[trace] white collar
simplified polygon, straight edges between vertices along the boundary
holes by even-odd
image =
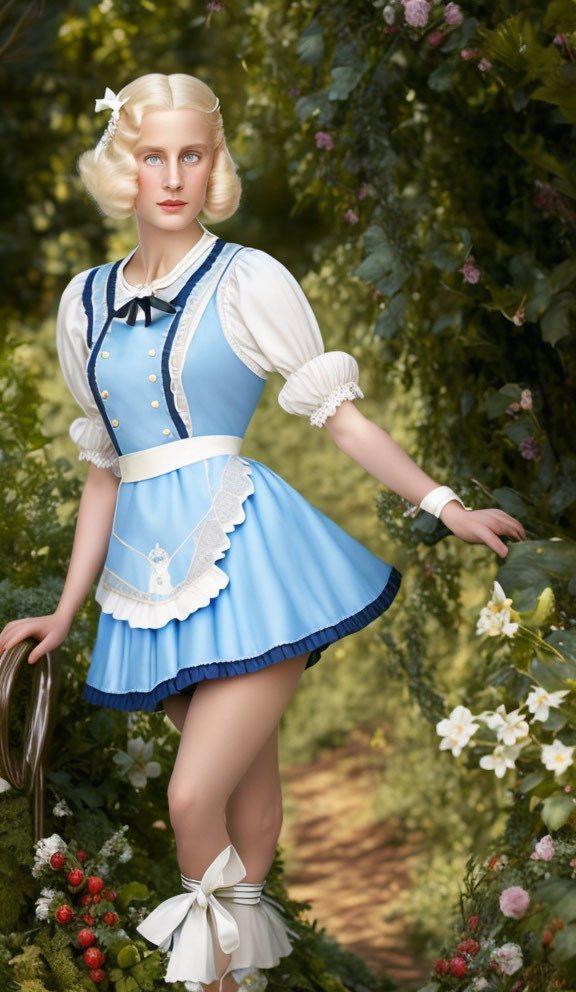
[[[133,296],[135,293],[149,295],[170,285],[176,281],[196,259],[200,257],[217,239],[218,235],[212,233],[199,221],[203,231],[202,237],[184,256],[169,273],[147,284],[141,284],[137,286],[128,282],[124,276],[124,269],[130,259],[134,254],[138,246],[131,251],[122,261],[117,271],[117,285],[122,293]]]

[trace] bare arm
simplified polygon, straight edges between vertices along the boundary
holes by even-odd
[[[76,613],[84,601],[94,581],[104,564],[113,522],[119,483],[120,479],[109,468],[101,469],[90,463],[79,506],[75,532],[69,567],[58,607],[53,614],[40,617],[24,618],[8,622],[0,634],[0,654],[32,635],[39,642],[30,653],[28,660],[33,663],[65,640]]]
[[[327,418],[324,426],[339,448],[355,460],[381,483],[415,505],[419,505],[425,495],[440,484],[427,475],[389,435],[386,431],[365,417],[350,399],[340,404],[333,416]],[[502,510],[494,509],[467,511],[455,500],[451,500],[442,510],[440,515],[442,522],[460,538],[471,543],[484,543],[504,558],[509,550],[497,535],[503,534],[523,541],[527,538],[521,523]]]
[[[66,579],[56,613],[72,622],[76,613],[84,601],[92,585],[103,566],[106,556],[115,510],[119,480],[110,469],[99,468],[91,463],[87,475],[79,505],[76,527],[69,566]]]

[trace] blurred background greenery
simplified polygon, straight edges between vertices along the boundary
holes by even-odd
[[[358,407],[394,437],[437,482],[452,485],[474,508],[500,506],[523,522],[530,540],[503,564],[484,546],[465,545],[429,515],[406,516],[407,505],[336,448],[329,436],[277,406],[281,377],[271,376],[242,451],[270,466],[339,524],[405,575],[394,608],[380,620],[331,647],[303,680],[282,721],[282,765],[312,761],[360,731],[384,760],[371,802],[375,822],[395,821],[424,840],[409,886],[391,905],[404,919],[406,944],[420,969],[429,967],[460,892],[468,856],[489,857],[509,821],[514,771],[507,780],[439,751],[435,725],[459,702],[496,706],[531,662],[494,638],[480,648],[474,625],[498,575],[517,608],[529,614],[546,586],[554,592],[553,610],[532,626],[544,640],[563,629],[568,660],[574,652],[576,458],[573,447],[575,352],[574,66],[576,7],[568,0],[518,6],[511,2],[409,4],[342,0],[207,3],[147,0],[5,3],[0,20],[4,112],[0,120],[3,160],[0,355],[1,421],[0,622],[54,610],[64,581],[86,463],[79,463],[66,427],[79,411],[65,389],[55,353],[54,320],[60,293],[75,272],[123,256],[138,242],[135,224],[101,218],[82,186],[75,166],[79,153],[98,139],[106,120],[93,112],[94,99],[146,72],[189,72],[207,81],[219,96],[229,145],[245,187],[237,215],[212,229],[227,240],[260,247],[282,260],[300,280],[318,317],[327,349],[346,349],[358,359],[365,398]],[[49,799],[67,798],[77,819],[68,829],[101,843],[111,828],[130,822],[140,857],[129,869],[145,871],[154,889],[167,888],[160,864],[166,841],[151,824],[166,815],[160,781],[120,805],[122,784],[114,778],[112,755],[132,734],[154,739],[166,780],[176,744],[162,715],[101,712],[81,702],[81,690],[98,618],[92,598],[83,607],[62,650],[65,664],[57,740],[48,777]],[[18,862],[0,854],[0,930],[18,932],[31,904],[26,855]],[[298,973],[293,983],[328,988],[332,979]],[[20,799],[9,789],[0,795],[5,810]],[[576,743],[574,723],[569,721],[562,740]],[[5,850],[15,822],[5,813]]]

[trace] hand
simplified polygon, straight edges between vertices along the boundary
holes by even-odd
[[[32,636],[39,642],[28,655],[28,663],[34,663],[48,652],[56,648],[65,640],[71,625],[71,620],[56,611],[54,614],[31,618],[23,618],[8,622],[0,633],[0,655],[10,648],[20,643],[28,637]]]
[[[467,511],[455,500],[450,500],[441,511],[440,518],[445,525],[459,538],[469,543],[484,543],[504,559],[508,553],[508,546],[497,536],[501,534],[517,540],[526,540],[526,533],[521,523],[507,513],[499,509],[487,509]]]

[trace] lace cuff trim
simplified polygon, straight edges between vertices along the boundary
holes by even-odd
[[[323,427],[327,418],[335,413],[337,408],[343,401],[348,399],[352,400],[365,397],[359,385],[354,380],[350,382],[337,386],[329,395],[318,409],[309,418],[311,426]]]

